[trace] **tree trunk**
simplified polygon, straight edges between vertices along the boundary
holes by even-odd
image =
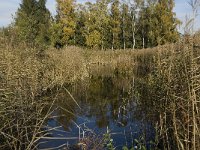
[[[135,19],[134,18],[136,17],[132,16],[132,48],[134,51],[136,42],[135,39]]]
[[[114,34],[113,32],[112,41],[112,51],[114,48]]]

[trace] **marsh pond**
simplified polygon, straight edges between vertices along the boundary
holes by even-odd
[[[44,149],[48,148],[57,149],[63,149],[67,148],[74,149],[78,149],[78,146],[85,143],[91,147],[91,149],[101,149],[106,147],[110,144],[116,149],[121,149],[125,146],[129,148],[134,147],[143,146],[148,149],[152,148],[155,137],[155,130],[152,124],[153,120],[148,117],[149,107],[145,106],[138,102],[138,97],[137,92],[134,87],[137,79],[130,74],[118,72],[117,68],[114,70],[104,67],[96,67],[98,68],[93,68],[88,79],[74,83],[64,85],[64,87],[54,90],[57,92],[48,92],[43,98],[50,100],[55,100],[53,106],[54,110],[50,118],[46,123],[45,129],[48,135],[39,141],[39,149]],[[105,138],[107,138],[107,142],[105,142]],[[96,148],[93,146],[96,145]]]

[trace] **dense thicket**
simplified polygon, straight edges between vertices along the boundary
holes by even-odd
[[[73,0],[57,0],[57,14],[53,20],[50,19],[50,14],[45,6],[46,0],[23,0],[18,10],[15,21],[15,26],[19,35],[20,40],[24,41],[30,45],[50,45],[57,47],[61,47],[67,45],[73,45],[82,46],[90,48],[112,49],[141,48],[153,47],[167,43],[176,42],[179,37],[179,34],[177,30],[177,25],[180,23],[173,12],[174,4],[174,0],[134,0],[130,1],[110,0],[97,0],[95,3],[87,2],[83,4],[79,4]]]

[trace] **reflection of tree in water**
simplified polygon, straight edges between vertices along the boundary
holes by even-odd
[[[87,116],[88,118],[95,117],[96,125],[101,128],[108,126],[110,122],[116,122],[120,126],[126,126],[133,116],[133,112],[135,105],[133,101],[130,97],[129,91],[131,86],[131,80],[119,76],[115,78],[107,76],[103,77],[104,76],[92,76],[86,84],[82,83],[77,83],[72,86],[68,87],[67,88],[81,107],[82,110],[78,109],[77,105],[75,103],[68,94],[63,90],[59,96],[58,94],[58,99],[55,105],[65,108],[57,111],[59,117],[58,120],[61,124],[67,128],[71,125],[71,120],[76,121],[76,117],[73,114],[76,114],[78,116],[82,115],[83,116]],[[72,112],[72,114],[68,112],[68,111]]]
[[[70,126],[72,126],[72,120],[76,120],[76,111],[75,113],[76,108],[76,104],[71,100],[69,96],[64,90],[60,90],[59,93],[57,93],[55,97],[56,97],[57,100],[56,101],[54,105],[55,108],[57,108],[55,113],[56,117],[56,122],[57,122],[62,125],[63,128],[67,131],[71,130],[70,129]]]
[[[90,76],[90,78],[86,80],[77,82],[72,84],[65,85],[65,88],[61,88],[56,94],[48,98],[51,100],[56,98],[55,106],[53,107],[58,108],[54,115],[59,116],[53,120],[55,121],[50,122],[53,127],[56,123],[56,126],[62,126],[59,130],[55,132],[55,136],[68,137],[73,137],[82,138],[83,132],[86,137],[89,133],[92,129],[96,134],[103,133],[108,126],[112,133],[112,138],[121,144],[126,141],[126,143],[132,143],[134,139],[138,139],[141,135],[145,140],[149,141],[151,140],[152,128],[149,128],[149,124],[147,121],[146,114],[150,108],[148,108],[152,105],[138,105],[136,103],[133,87],[133,78],[128,77],[120,74],[114,75],[108,75]],[[145,92],[141,98],[145,100],[145,93],[147,89],[142,85],[138,84],[136,80],[135,85],[144,87],[142,92]],[[82,108],[80,110],[76,103]],[[142,104],[143,100],[138,101]],[[65,90],[67,89],[69,93]],[[69,95],[71,94],[73,98]],[[148,104],[149,102],[144,103]]]
[[[108,126],[109,124],[109,116],[107,116],[104,114],[100,115],[100,113],[96,118],[96,123],[99,128],[103,128]]]
[[[88,102],[87,105],[89,105],[91,110],[90,111],[90,115],[96,117],[96,122],[99,128],[100,127],[104,127],[108,126],[111,121],[117,122],[121,122],[124,126],[127,125],[128,120],[127,119],[127,114],[128,109],[126,109],[126,103],[129,96],[128,91],[130,87],[130,81],[126,79],[122,78],[105,77],[99,76],[101,77],[97,77],[93,76],[90,81],[89,87],[87,91],[88,98]],[[124,85],[128,85],[125,88]]]

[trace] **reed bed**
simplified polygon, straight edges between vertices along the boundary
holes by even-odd
[[[0,149],[33,149],[37,147],[37,143],[39,139],[47,135],[43,130],[45,122],[52,112],[52,107],[55,101],[48,102],[41,98],[42,92],[47,92],[55,87],[63,86],[67,83],[72,83],[78,80],[83,80],[90,77],[90,72],[96,68],[106,68],[115,74],[127,74],[137,79],[134,85],[134,89],[137,93],[138,97],[140,103],[144,104],[153,109],[149,110],[156,120],[156,125],[158,140],[157,147],[163,149],[179,149],[196,150],[200,148],[200,101],[200,57],[198,43],[198,36],[188,41],[183,40],[183,42],[161,46],[151,49],[135,50],[95,51],[73,47],[67,47],[59,50],[50,48],[45,51],[38,51],[38,49],[30,48],[23,45],[17,47],[1,37],[0,42],[0,107]],[[84,142],[88,142],[86,139]]]
[[[200,148],[200,112],[199,114],[200,106],[200,65],[199,61],[200,57],[199,49],[194,46],[193,38],[192,37],[188,43],[184,41],[175,45],[171,45],[165,53],[163,53],[162,49],[158,48],[157,54],[153,60],[154,68],[146,77],[139,80],[138,85],[136,82],[136,88],[140,94],[139,101],[144,105],[150,107],[149,114],[153,114],[154,118],[157,120],[155,125],[157,130],[157,134],[159,141],[157,146],[161,149],[195,150]]]
[[[25,49],[22,51],[15,49],[14,50],[8,47],[4,47],[6,48],[1,48],[0,63],[0,81],[0,88],[1,92],[0,97],[0,118],[1,122],[0,127],[0,149],[34,149],[34,147],[39,138],[45,134],[42,130],[41,130],[46,119],[50,114],[50,110],[45,110],[45,106],[53,104],[52,103],[48,103],[37,100],[35,98],[39,89],[43,86],[39,84],[39,74],[43,67],[42,63],[38,61],[34,55],[34,50],[28,51],[31,49]]]
[[[33,48],[29,48],[25,46],[14,47],[1,41],[5,45],[0,48],[1,53],[0,56],[0,118],[1,122],[0,127],[0,149],[37,149],[38,141],[45,136],[47,136],[47,131],[44,130],[46,122],[53,112],[53,106],[55,99],[48,101],[40,97],[44,94],[48,92],[55,87],[61,86],[65,83],[73,82],[87,76],[87,72],[84,72],[85,66],[82,58],[79,54],[79,50],[72,48],[56,52],[56,54],[52,54],[53,49],[50,49],[45,52],[39,51]],[[67,53],[72,52],[73,52],[70,57]]]

